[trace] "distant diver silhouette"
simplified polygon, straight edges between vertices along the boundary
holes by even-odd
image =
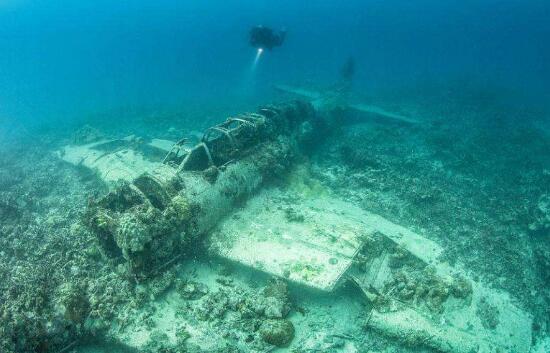
[[[349,57],[347,61],[345,62],[340,71],[340,74],[343,81],[346,81],[351,82],[355,73],[355,61],[353,57]]]
[[[267,49],[271,50],[275,47],[278,47],[282,45],[284,41],[286,36],[286,30],[274,31],[273,29],[260,25],[253,27],[250,31],[250,37],[249,42],[252,47],[259,49]]]

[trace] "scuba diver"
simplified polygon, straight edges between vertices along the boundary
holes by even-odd
[[[349,93],[351,91],[353,78],[355,74],[355,62],[354,58],[350,56],[341,68],[340,73],[340,79],[337,85],[338,86],[337,90],[343,93],[345,92]]]
[[[345,62],[340,71],[341,79],[344,81],[351,82],[355,73],[355,61],[353,57],[349,57],[347,61]]]
[[[250,37],[249,42],[252,47],[260,49],[267,49],[271,50],[275,47],[278,47],[282,45],[285,39],[286,34],[286,30],[274,31],[273,29],[259,25],[260,26],[253,27],[250,31]]]

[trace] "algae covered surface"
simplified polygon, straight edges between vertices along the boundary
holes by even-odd
[[[8,2],[0,5],[0,353],[218,353],[317,352],[344,353],[537,353],[550,352],[550,126],[547,5],[543,2],[409,2],[331,1],[317,2],[140,2]],[[247,35],[269,32],[278,44],[261,47]]]

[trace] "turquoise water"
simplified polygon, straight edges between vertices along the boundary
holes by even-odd
[[[352,55],[357,63],[356,84],[368,93],[400,87],[411,87],[427,81],[454,79],[485,85],[493,83],[544,99],[548,99],[548,46],[545,40],[550,30],[547,21],[548,7],[545,1],[509,1],[472,1],[457,3],[430,1],[411,3],[403,1],[381,2],[348,1],[344,4],[329,1],[313,4],[291,1],[200,2],[142,1],[115,4],[99,1],[4,1],[0,10],[0,35],[2,48],[0,92],[2,116],[20,119],[75,119],[84,111],[95,111],[127,104],[166,104],[197,97],[214,97],[219,100],[226,96],[242,98],[244,93],[264,94],[275,81],[303,81],[308,79],[327,84],[335,80],[340,66]],[[247,35],[250,27],[259,24],[289,29],[285,45],[264,56],[254,78],[255,88],[248,87],[247,74],[255,53],[248,45]]]
[[[0,2],[0,353],[135,352],[499,352],[540,353],[550,351],[550,44],[550,3],[541,0],[423,1],[144,1],[43,1],[9,0]],[[272,49],[250,46],[249,32],[259,24],[286,33],[283,44]]]

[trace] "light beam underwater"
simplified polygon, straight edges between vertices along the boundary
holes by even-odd
[[[252,71],[255,71],[256,68],[260,58],[264,50],[262,49],[264,48],[258,48],[257,51],[255,58],[252,65]]]

